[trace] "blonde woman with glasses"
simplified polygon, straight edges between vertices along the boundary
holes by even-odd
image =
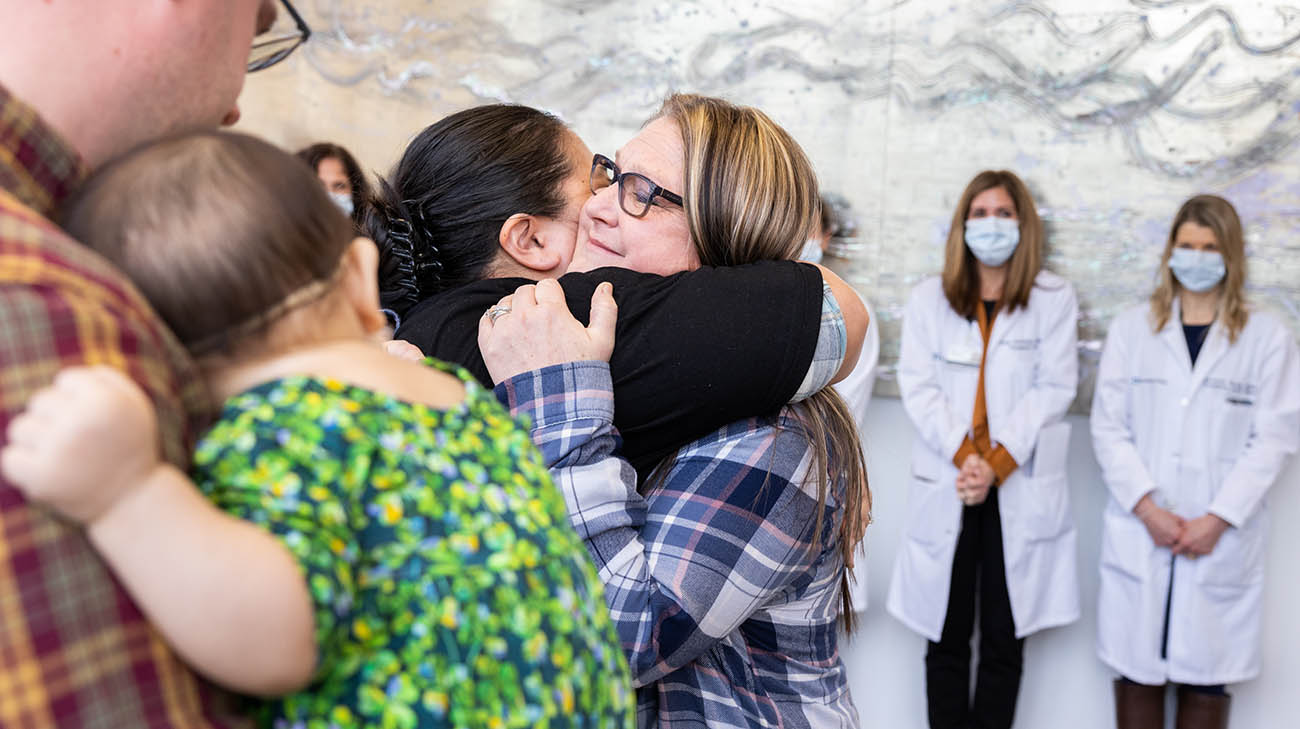
[[[618,444],[609,364],[589,355],[591,334],[570,317],[557,283],[524,287],[481,321],[480,342],[485,361],[514,412],[531,416],[537,441],[569,503],[571,519],[597,562],[638,691],[640,727],[857,727],[858,721],[839,656],[837,620],[845,592],[845,565],[862,532],[870,501],[861,451],[852,417],[832,389],[772,413],[731,423],[669,455],[639,489],[633,471],[616,456]],[[676,94],[613,158],[596,156],[592,171],[592,197],[584,207],[571,271],[617,266],[666,273],[794,259],[819,223],[816,177],[799,144],[762,112],[709,97]],[[701,310],[687,326],[707,329],[727,325],[713,311]],[[772,346],[793,333],[775,331]],[[753,289],[755,300],[771,293]]]
[[[947,240],[943,273],[916,286],[905,309],[898,379],[903,404],[916,429],[904,543],[900,547],[887,604],[888,611],[929,641],[925,664],[930,727],[939,729],[1011,727],[1023,665],[1023,639],[1030,633],[1075,621],[1079,614],[1076,578],[1075,531],[1070,515],[1066,466],[1069,426],[1061,421],[1077,390],[1076,297],[1070,283],[1042,268],[1044,231],[1028,188],[1009,171],[984,171],[969,182],[955,210]],[[980,632],[979,657],[973,700],[970,691],[971,638],[978,604]]]
[[[1268,518],[1265,497],[1289,457],[1300,445],[1300,360],[1294,338],[1274,315],[1251,309],[1244,297],[1246,265],[1242,227],[1234,207],[1224,198],[1202,194],[1187,201],[1175,216],[1162,254],[1156,288],[1149,301],[1122,314],[1111,324],[1101,362],[1091,420],[1095,451],[1110,493],[1104,516],[1099,617],[1099,656],[1121,676],[1114,682],[1119,729],[1164,727],[1166,684],[1177,684],[1177,728],[1226,728],[1230,700],[1224,686],[1257,677],[1263,585],[1263,554]]]

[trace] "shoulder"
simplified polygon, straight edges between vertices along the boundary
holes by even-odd
[[[932,276],[923,280],[913,288],[909,297],[909,301],[913,303],[929,303],[940,299],[944,299],[945,295],[943,289],[942,279],[938,276]]]
[[[427,335],[440,329],[444,326],[457,324],[468,318],[477,328],[477,320],[485,310],[507,295],[513,293],[519,286],[532,282],[519,278],[488,278],[434,294],[424,299],[407,313],[397,334],[400,338],[407,339],[412,335]]]
[[[706,498],[711,503],[726,501],[737,513],[747,513],[762,518],[804,523],[815,505],[817,484],[807,477],[816,461],[801,422],[787,409],[779,416],[738,421],[685,446],[674,459],[668,477],[656,491],[663,496],[678,499]]]
[[[949,304],[940,278],[936,276],[925,279],[914,287],[908,296],[904,311],[903,325],[907,326],[908,320],[920,319],[931,322],[941,321],[947,316],[960,317]]]
[[[158,411],[166,457],[180,464],[186,460],[186,444],[194,435],[193,427],[210,415],[206,389],[192,359],[130,281],[109,262],[33,212],[0,199],[0,268],[4,269],[5,296],[0,297],[0,321],[23,324],[6,328],[6,335],[0,339],[0,358],[9,366],[23,366],[27,387],[6,388],[0,399],[5,410],[20,406],[36,387],[46,384],[59,368],[77,365],[108,364],[122,369],[148,393]]]
[[[794,408],[787,406],[776,416],[753,417],[731,423],[685,446],[679,453],[679,461],[703,460],[726,461],[754,472],[769,473],[791,480],[811,449],[805,426]]]
[[[1072,301],[1076,299],[1075,289],[1069,281],[1060,275],[1044,269],[1037,274],[1031,294],[1031,298],[1061,301]]]
[[[1273,312],[1252,307],[1245,326],[1242,332],[1243,337],[1247,337],[1254,341],[1259,342],[1268,349],[1289,349],[1293,351],[1297,348],[1295,336],[1280,316]]]
[[[1282,318],[1273,312],[1251,306],[1244,331],[1249,331],[1263,337],[1292,336]]]
[[[802,428],[797,419],[789,415],[789,408],[784,408],[779,416],[753,417],[733,422],[686,445],[679,451],[678,462],[688,462],[694,460],[725,460],[735,464],[756,467],[774,465],[768,461],[777,454],[777,449],[788,452],[788,442],[801,441]]]
[[[98,253],[76,241],[54,223],[11,199],[0,198],[0,258],[7,262],[5,284],[23,284],[67,290],[94,296],[107,303],[111,300],[132,308],[149,311],[142,297],[126,277]]]
[[[697,292],[704,296],[724,296],[737,289],[748,291],[771,287],[786,288],[804,286],[813,287],[820,293],[822,280],[820,270],[815,266],[802,262],[784,261],[763,261],[735,266],[715,267],[705,266],[664,276],[614,267],[605,267],[586,272],[569,273],[560,278],[560,282],[569,294],[590,294],[599,283],[607,281],[614,284],[614,293],[622,305],[623,297],[630,294],[637,298],[651,297],[669,292],[676,296],[689,292]]]
[[[1128,332],[1136,328],[1143,327],[1150,330],[1152,326],[1150,305],[1145,304],[1136,304],[1125,309],[1115,316],[1111,323],[1112,328],[1119,327]]]

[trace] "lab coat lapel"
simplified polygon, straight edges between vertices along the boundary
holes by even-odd
[[[1192,382],[1191,391],[1196,391],[1217,363],[1227,352],[1229,348],[1228,334],[1217,318],[1207,332],[1205,341],[1192,371]]]
[[[1000,341],[1006,338],[1007,334],[1018,326],[1021,320],[1027,316],[1027,307],[1020,307],[1013,311],[999,311],[994,319],[988,346],[988,350],[991,354],[996,348]]]
[[[1160,333],[1160,338],[1170,350],[1175,361],[1181,364],[1183,373],[1191,372],[1192,365],[1181,323],[1181,309],[1179,301],[1175,298],[1172,305],[1169,319]]]

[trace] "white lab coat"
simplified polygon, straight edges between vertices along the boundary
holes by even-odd
[[[845,402],[854,419],[860,438],[863,434],[866,414],[875,382],[880,349],[879,328],[875,313],[867,300],[858,294],[869,315],[869,324],[858,361],[851,373],[844,380],[832,386]],[[854,613],[864,613],[868,606],[867,560],[866,553],[867,542],[865,538],[857,547],[857,553],[850,581],[850,588]],[[869,461],[871,455],[867,443],[863,441],[864,454]]]
[[[1077,392],[1077,300],[1071,284],[1046,270],[1038,275],[1027,307],[997,314],[991,331],[985,374],[985,395],[991,440],[1004,446],[1020,466],[998,489],[1008,590],[1016,637],[1072,622],[1079,616],[1075,529],[1071,518],[1066,469],[1069,427],[1062,419]],[[945,621],[954,554],[961,525],[962,504],[956,492],[957,469],[951,460],[971,428],[982,346],[978,323],[955,313],[944,296],[939,278],[920,283],[911,295],[905,315],[897,380],[905,409],[916,429],[904,539],[899,549],[887,603],[889,612],[928,640],[938,641]]]
[[[1104,514],[1099,603],[1099,655],[1104,662],[1129,679],[1148,684],[1174,682],[1207,685],[1235,683],[1256,677],[1260,669],[1259,647],[1266,520],[1265,494],[1300,443],[1300,365],[1295,340],[1275,316],[1254,311],[1233,345],[1218,322],[1212,325],[1193,368],[1175,304],[1168,324],[1158,333],[1153,332],[1147,305],[1126,311],[1112,322],[1101,361],[1091,419],[1094,446],[1110,495]],[[1213,513],[1231,523],[1209,556],[1175,560],[1167,661],[1159,658],[1171,564],[1171,550],[1157,547],[1132,509],[1150,491],[1158,504],[1187,519]]]

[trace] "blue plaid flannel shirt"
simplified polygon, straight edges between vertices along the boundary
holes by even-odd
[[[843,564],[838,552],[840,516],[834,489],[818,514],[817,480],[807,478],[814,461],[799,422],[787,407],[779,416],[738,421],[683,448],[664,479],[645,496],[638,494],[635,471],[617,455],[621,440],[612,423],[614,398],[607,363],[577,362],[521,374],[499,385],[497,392],[515,413],[532,418],[533,434],[569,507],[570,518],[596,562],[637,687],[640,727],[855,727],[859,725],[838,653],[836,621]],[[817,550],[812,549],[816,531],[822,532]]]

